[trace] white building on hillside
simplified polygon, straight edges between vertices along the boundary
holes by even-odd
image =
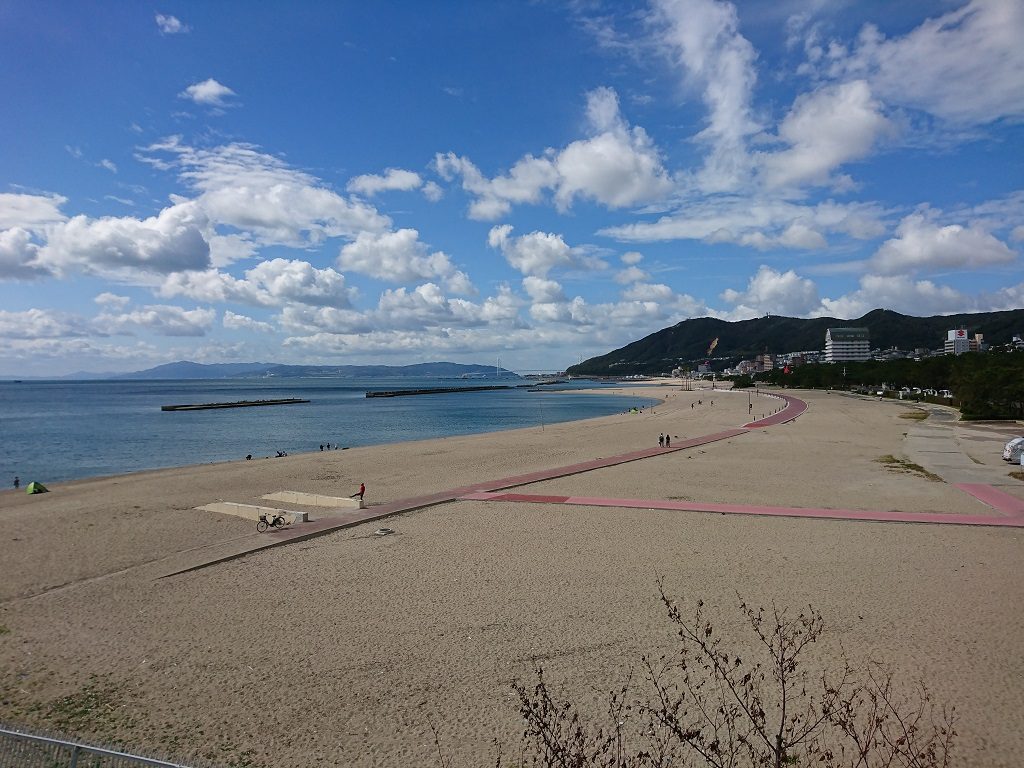
[[[965,329],[957,329],[947,331],[947,338],[944,343],[944,354],[960,355],[969,352],[974,352],[981,351],[983,346],[983,334],[977,334],[970,337]]]
[[[825,362],[853,361],[866,361],[870,359],[870,349],[869,332],[867,328],[859,327],[852,328],[830,328],[826,330],[825,345]]]

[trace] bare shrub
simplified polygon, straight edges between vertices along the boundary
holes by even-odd
[[[822,614],[811,606],[794,616],[773,604],[771,610],[750,607],[739,597],[739,609],[757,652],[745,659],[715,627],[702,601],[685,617],[659,581],[659,595],[680,643],[672,656],[642,657],[643,685],[630,680],[609,694],[606,717],[594,719],[582,714],[572,702],[557,702],[540,667],[533,687],[514,683],[525,723],[523,756],[535,765],[563,768],[627,768],[681,766],[710,766],[714,768],[781,768],[792,765],[828,768],[939,768],[948,766],[955,737],[955,710],[937,707],[923,683],[904,694],[895,685],[893,672],[875,664],[858,674],[842,656],[828,668],[812,665],[808,650],[826,632]]]

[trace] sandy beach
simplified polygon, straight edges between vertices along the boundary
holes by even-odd
[[[675,442],[736,427],[781,405],[775,397],[747,392],[684,391],[675,386],[637,384],[622,391],[663,400],[643,412],[499,433],[164,470],[54,485],[44,496],[0,491],[0,722],[57,730],[174,759],[274,767],[321,765],[381,766],[438,765],[432,722],[456,766],[493,764],[495,740],[515,756],[522,725],[511,681],[530,681],[539,662],[554,685],[595,711],[645,654],[671,650],[672,632],[657,598],[657,578],[682,602],[701,599],[735,625],[737,592],[754,604],[800,609],[810,603],[823,612],[830,632],[815,651],[824,660],[841,648],[855,661],[883,660],[908,684],[919,677],[959,714],[957,765],[1013,768],[1024,751],[1024,529],[766,517],[554,504],[454,501],[360,525],[181,575],[159,578],[212,543],[260,537],[249,520],[194,509],[218,500],[257,504],[263,495],[286,489],[346,497],[365,481],[367,506],[654,446],[663,431]],[[912,406],[834,393],[799,391],[809,410],[790,424],[752,430],[722,442],[520,487],[522,493],[978,515],[994,512],[952,484],[966,471],[1019,500],[1024,487],[997,454],[1013,425],[961,425],[937,410],[924,421],[904,418]],[[904,459],[924,469],[895,471],[881,457]],[[393,536],[374,536],[382,523],[394,529]]]

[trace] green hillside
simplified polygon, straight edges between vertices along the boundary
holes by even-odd
[[[567,372],[572,375],[619,375],[668,373],[674,367],[706,359],[708,347],[715,338],[720,339],[713,355],[721,360],[738,360],[766,352],[781,353],[824,349],[825,330],[831,327],[868,327],[872,348],[912,350],[916,348],[936,349],[942,346],[948,330],[963,327],[971,334],[982,333],[989,344],[1008,343],[1014,334],[1024,334],[1024,309],[987,313],[913,317],[887,310],[877,309],[857,319],[814,318],[806,319],[772,316],[737,322],[729,322],[707,317],[686,320],[601,356],[595,357],[569,368]]]

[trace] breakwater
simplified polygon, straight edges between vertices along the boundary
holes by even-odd
[[[487,385],[460,387],[439,387],[376,391],[366,391],[365,398],[371,398],[392,397],[437,394],[522,389],[533,390],[538,387],[561,383],[561,380],[551,380],[517,385]]]
[[[293,398],[282,398],[284,399],[250,400],[216,403],[182,404],[161,406],[161,411],[180,411],[203,410],[248,407],[277,405],[301,403],[310,403],[309,399]]]

